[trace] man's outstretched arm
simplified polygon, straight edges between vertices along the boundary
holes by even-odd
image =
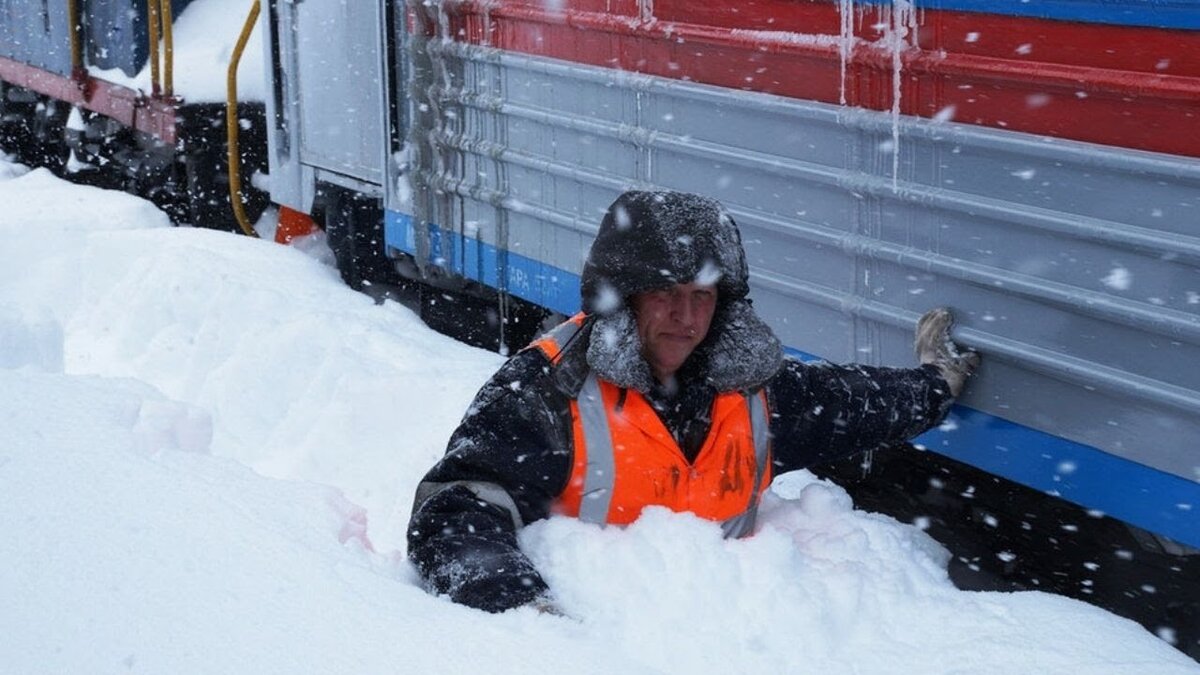
[[[926,314],[918,324],[915,348],[922,365],[916,368],[894,368],[854,365],[806,364],[789,359],[769,384],[773,408],[771,428],[777,472],[807,467],[887,444],[905,441],[925,431],[941,421],[978,362],[978,355],[969,351],[960,351],[949,338],[953,320],[948,310],[938,308]]]

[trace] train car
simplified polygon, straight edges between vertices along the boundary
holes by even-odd
[[[241,141],[235,191],[230,190],[224,68],[215,86],[211,81],[213,55],[230,50],[239,34],[207,35],[203,27],[230,4],[243,18],[248,7],[238,0],[71,0],[61,3],[34,3],[13,0],[0,2],[0,145],[27,162],[79,180],[136,193],[153,200],[178,222],[225,229],[238,229],[230,195],[237,192],[249,220],[266,207],[266,194],[253,188],[251,179],[256,172],[266,172],[261,63],[253,71],[237,114]],[[261,61],[261,46],[253,49],[253,61]]]
[[[432,324],[493,321],[494,345],[517,347],[536,329],[539,307],[566,316],[578,310],[579,274],[603,210],[626,187],[663,187],[720,198],[743,229],[756,305],[793,352],[803,357],[880,364],[911,364],[911,330],[923,310],[942,304],[956,309],[958,339],[984,353],[984,365],[947,422],[920,439],[923,448],[877,453],[864,478],[857,464],[828,470],[848,482],[861,503],[925,525],[955,552],[958,581],[969,587],[1046,588],[1096,602],[1135,618],[1197,654],[1200,495],[1200,4],[1196,0],[1031,2],[763,0],[698,4],[674,0],[434,0],[418,3],[268,3],[262,25],[275,68],[268,109],[272,197],[278,203],[322,218],[352,282],[398,271],[432,289],[421,306]]]

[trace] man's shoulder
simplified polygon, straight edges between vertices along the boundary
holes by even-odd
[[[536,371],[537,376],[544,379],[544,385],[552,388],[559,394],[570,399],[576,398],[590,370],[587,356],[592,326],[590,322],[583,321],[577,316],[559,326],[548,334],[552,343],[549,351],[541,345],[546,338],[539,339],[510,359],[510,363],[519,359],[518,363],[513,364],[513,368],[522,373],[532,373]]]
[[[545,399],[551,402],[563,402],[576,396],[581,385],[575,385],[575,379],[583,380],[577,374],[581,361],[585,368],[582,377],[586,377],[586,358],[576,358],[576,350],[570,350],[564,353],[561,358],[554,362],[542,351],[532,346],[518,352],[505,361],[480,390],[472,407],[478,409],[489,405],[503,398],[530,401],[534,399]]]
[[[498,369],[489,382],[489,385],[507,386],[515,390],[527,385],[535,385],[547,379],[552,372],[552,364],[545,354],[535,348],[526,348],[509,357],[502,366]]]

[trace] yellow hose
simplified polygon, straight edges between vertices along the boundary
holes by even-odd
[[[260,10],[260,0],[255,0],[233,51],[227,73],[227,134],[229,187],[231,202],[235,216],[243,232],[248,236],[258,237],[244,210],[241,197],[241,183],[238,138],[237,99],[237,69],[243,52],[258,18]]]
[[[161,4],[161,28],[163,39],[163,95],[168,98],[173,97],[173,10],[171,0],[159,0]]]
[[[158,97],[160,90],[159,40],[160,14],[160,0],[147,0],[148,4],[149,50],[149,59],[151,67],[151,80],[152,96]]]

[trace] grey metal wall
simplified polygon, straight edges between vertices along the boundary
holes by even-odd
[[[1200,434],[1200,164],[1193,160],[887,115],[525,57],[474,46],[435,40],[418,45],[432,60],[411,91],[435,111],[411,137],[425,158],[412,178],[417,187],[416,218],[578,274],[601,213],[622,188],[659,186],[698,192],[720,198],[739,221],[750,258],[754,301],[788,345],[833,360],[910,366],[912,328],[921,311],[941,304],[956,308],[961,338],[987,354],[983,372],[962,401],[974,409],[1099,448],[1190,480],[1200,480],[1194,446]],[[893,132],[901,139],[894,177]]]
[[[32,3],[27,0],[0,0],[0,55],[7,58],[65,76],[71,75],[71,61],[69,23],[64,3]]]
[[[319,177],[334,181],[346,180],[360,189],[365,184],[382,185],[386,150],[385,82],[381,50],[384,33],[383,2],[270,2],[260,21],[268,64],[273,64],[272,91],[268,96],[268,142],[272,161],[271,190],[274,201],[308,212],[312,204],[314,180]]]

